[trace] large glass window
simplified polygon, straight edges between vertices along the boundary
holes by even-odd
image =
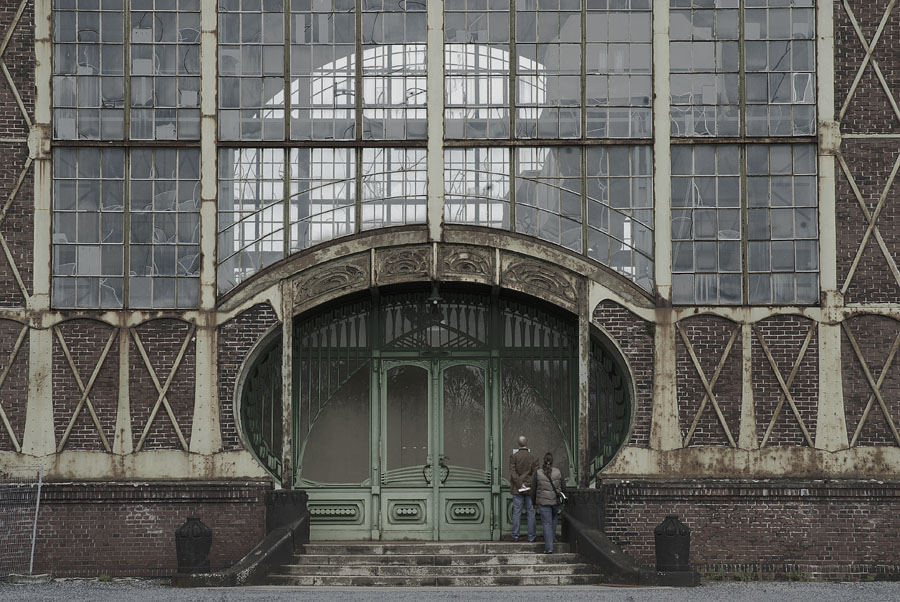
[[[812,0],[792,0],[788,3],[775,0],[745,0],[744,25],[747,116],[746,120],[747,136],[762,136],[813,135],[816,131],[815,100],[815,12]]]
[[[154,140],[197,140],[200,134],[200,0],[131,0],[128,24],[123,0],[108,0],[89,2],[70,0],[54,0],[53,100],[54,138],[69,140],[120,140],[124,138]],[[126,75],[126,30],[130,26],[128,54],[130,60]],[[130,132],[125,131],[125,123],[130,123]]]
[[[587,137],[592,138],[650,138],[652,125],[651,110],[652,95],[651,18],[650,0],[623,0],[618,2],[588,2],[586,15],[585,72]]]
[[[426,192],[425,149],[371,147],[359,148],[275,148],[219,149],[218,229],[218,290],[224,293],[264,268],[295,252],[336,237],[367,229],[425,222]]]
[[[132,139],[200,139],[200,0],[131,0],[131,47],[131,104],[130,119]]]
[[[53,305],[62,308],[187,308],[196,306],[199,295],[199,149],[139,149],[57,148],[54,153],[53,240]]]
[[[510,138],[510,93],[509,82],[510,60],[510,0],[451,0],[445,3],[445,129],[447,138],[473,139],[482,138]]]
[[[653,40],[651,0],[449,0],[430,4],[443,12],[443,43],[430,49],[432,61],[441,57],[443,88],[432,116],[443,117],[443,154],[427,159],[444,170],[443,198],[445,223],[499,228],[539,238],[599,262],[652,293],[654,282],[652,154]],[[217,279],[220,294],[288,255],[338,237],[372,229],[426,222],[427,2],[388,0],[215,0],[216,86],[205,92],[217,106],[218,202]],[[200,0],[53,0],[53,90],[54,186],[54,303],[62,307],[188,307],[199,298],[199,214],[195,202],[199,186],[200,84]],[[668,53],[671,83],[673,295],[678,304],[815,303],[818,277],[815,152],[815,0],[669,0],[669,46],[654,50]],[[94,168],[81,166],[88,156],[112,163]]]
[[[250,2],[235,0],[219,0],[219,137],[223,140],[283,140],[285,99],[284,88],[284,46],[285,42],[283,0],[269,0]]]
[[[445,183],[445,220],[449,223],[463,223],[508,229],[513,214],[515,231],[535,236],[578,252],[614,269],[647,290],[653,288],[653,211],[651,150],[649,146],[517,147],[447,148],[444,155]],[[515,184],[514,190],[509,189],[511,176]]]
[[[78,149],[58,149],[54,152],[53,229],[53,282],[52,301],[56,307],[88,307],[121,308],[123,304],[124,276],[125,156],[123,149],[82,148]]]
[[[818,247],[815,146],[811,145],[694,145],[674,146],[672,152],[672,185],[673,301],[677,303],[726,304],[815,303],[818,299]],[[742,191],[741,180],[747,183]]]
[[[718,0],[714,2],[699,0],[670,0],[670,62],[671,66],[672,134],[676,136],[798,136],[815,134],[815,13],[812,0]]]

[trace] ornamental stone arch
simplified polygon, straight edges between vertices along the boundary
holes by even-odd
[[[545,340],[566,340],[559,348],[545,348],[534,358],[517,358],[540,370],[570,353],[565,368],[545,368],[564,372],[570,396],[567,409],[555,415],[564,447],[558,448],[572,485],[584,486],[595,481],[602,470],[630,440],[636,408],[634,376],[615,333],[591,319],[591,289],[599,286],[607,297],[643,313],[652,305],[648,295],[619,275],[558,248],[525,237],[501,233],[459,230],[452,242],[428,242],[422,230],[406,228],[345,239],[277,263],[222,298],[219,310],[232,315],[267,298],[279,306],[282,321],[261,337],[244,362],[236,385],[234,414],[243,439],[259,462],[285,486],[317,487],[318,481],[301,478],[305,442],[297,434],[299,396],[298,351],[308,349],[310,340],[297,341],[299,324],[357,301],[359,315],[403,294],[419,303],[432,291],[459,305],[458,296],[483,297],[486,315],[501,315],[509,298],[528,315],[530,328],[546,333]],[[480,344],[475,340],[466,351],[443,349],[384,348],[374,356],[381,367],[367,389],[373,407],[386,407],[390,394],[384,382],[397,375],[388,372],[405,361],[442,379],[455,367],[484,375],[486,400],[485,444],[494,463],[483,470],[451,465],[438,467],[430,455],[402,475],[411,482],[428,478],[446,468],[452,479],[467,474],[467,498],[445,508],[446,524],[426,527],[416,522],[433,501],[423,499],[410,506],[377,506],[399,502],[379,499],[379,493],[351,491],[349,486],[325,488],[312,498],[323,525],[343,525],[343,536],[389,537],[393,522],[411,521],[426,530],[419,534],[426,538],[453,531],[464,521],[480,517],[497,537],[508,521],[497,486],[507,474],[503,462],[510,433],[500,433],[500,401],[506,377],[500,376],[504,344],[470,351]],[[357,489],[393,483],[377,473],[354,484]],[[392,429],[384,409],[380,418],[370,417],[372,429]],[[563,330],[555,333],[546,325],[557,317]],[[443,385],[435,385],[435,398],[445,399]],[[342,331],[335,340],[350,341],[351,333]],[[485,318],[495,328],[506,328],[495,318]],[[469,536],[489,536],[473,527]],[[489,485],[485,492],[476,491],[477,482]],[[345,384],[337,368],[336,387]],[[367,443],[375,455],[377,443]]]

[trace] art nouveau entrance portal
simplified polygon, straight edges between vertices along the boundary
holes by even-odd
[[[385,537],[403,537],[420,536],[424,539],[453,539],[460,538],[491,539],[491,460],[489,451],[492,434],[488,405],[489,391],[489,369],[486,361],[464,360],[433,360],[418,362],[399,360],[382,363],[382,465],[382,516],[390,516],[382,530]],[[397,520],[408,516],[409,522]]]
[[[510,528],[511,512],[506,463],[518,435],[526,434],[535,453],[551,452],[570,485],[592,479],[626,439],[631,413],[630,379],[622,364],[601,341],[593,339],[587,354],[579,354],[577,317],[555,308],[494,290],[438,288],[387,292],[377,291],[338,302],[294,319],[292,355],[291,415],[293,487],[309,491],[313,539],[497,539]],[[240,418],[250,448],[276,476],[281,472],[281,367],[284,355],[279,338],[273,338],[255,354],[244,374]],[[579,361],[589,361],[590,396],[588,407],[580,406]]]

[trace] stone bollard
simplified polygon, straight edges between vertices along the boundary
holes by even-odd
[[[680,522],[677,515],[668,515],[664,521],[655,528],[654,533],[655,537],[656,567],[657,571],[689,571],[690,530],[687,526]]]
[[[175,533],[178,573],[205,573],[210,571],[210,565],[208,557],[212,541],[212,531],[197,517],[188,517],[183,525],[176,529]]]

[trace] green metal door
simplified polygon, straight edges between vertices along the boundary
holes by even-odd
[[[380,423],[381,441],[379,446],[380,482],[380,536],[385,539],[492,539],[495,501],[492,494],[491,444],[492,432],[489,365],[486,360],[443,360],[381,360]]]

